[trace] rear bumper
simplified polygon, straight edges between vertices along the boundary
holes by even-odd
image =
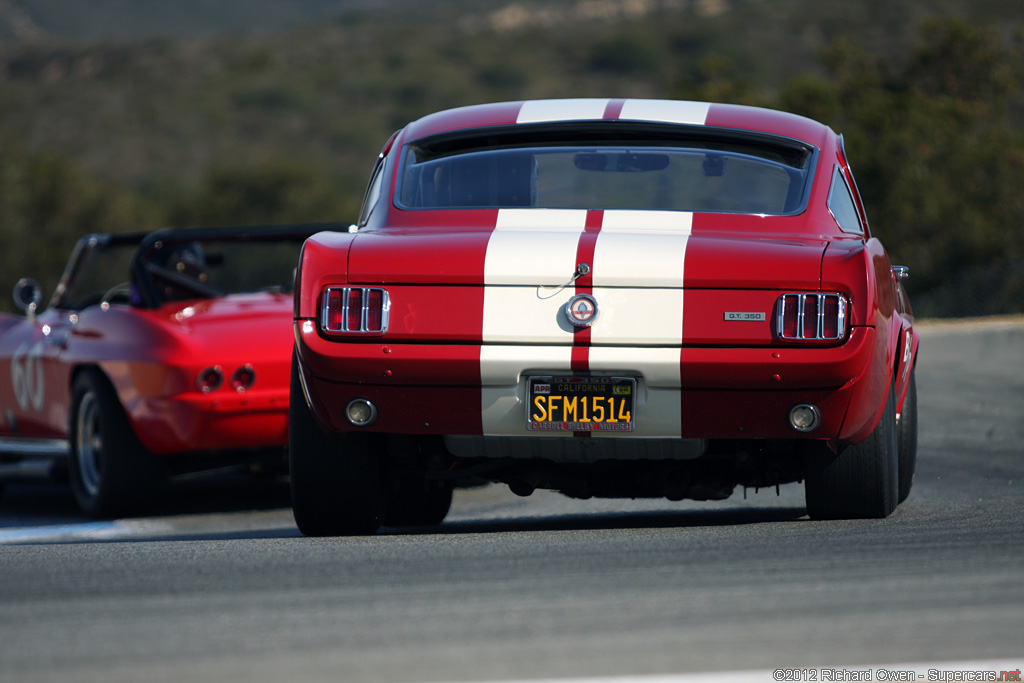
[[[627,433],[591,433],[592,438],[765,438],[808,438],[859,441],[871,432],[885,398],[882,381],[864,381],[879,374],[889,377],[873,328],[854,328],[846,344],[830,348],[663,348],[595,347],[589,348],[589,374],[622,374],[637,378],[635,431]],[[571,373],[572,346],[432,345],[334,342],[320,338],[310,326],[296,325],[301,370],[319,421],[338,432],[357,430],[344,417],[345,405],[354,398],[368,399],[378,407],[379,417],[367,430],[388,433],[453,435],[534,436],[541,438],[565,438],[573,433],[539,433],[526,430],[527,376]],[[816,405],[822,414],[822,425],[811,434],[800,434],[788,427],[787,412],[799,402]]]
[[[208,395],[191,394],[167,397],[151,397],[143,399],[131,412],[130,417],[143,444],[149,451],[157,455],[216,450],[243,449],[283,446],[287,444],[288,389],[270,391],[254,391],[230,395],[226,394]]]

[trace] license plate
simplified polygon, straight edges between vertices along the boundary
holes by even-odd
[[[544,376],[528,378],[529,394],[527,426],[530,431],[632,431],[634,423],[634,398],[636,391],[636,382],[635,378],[613,377],[569,377]]]

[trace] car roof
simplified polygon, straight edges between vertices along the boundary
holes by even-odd
[[[828,126],[803,116],[765,108],[740,105],[677,100],[593,98],[530,100],[472,105],[442,111],[425,116],[409,124],[402,137],[405,142],[435,135],[467,129],[500,126],[598,121],[632,123],[653,123],[716,127],[761,132],[797,139],[820,147],[829,134],[834,134]]]

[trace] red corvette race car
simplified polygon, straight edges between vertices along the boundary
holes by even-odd
[[[0,315],[0,477],[67,474],[81,510],[96,517],[141,512],[168,475],[239,464],[286,466],[288,382],[292,342],[290,319],[294,270],[303,240],[324,226],[275,227],[163,230],[146,235],[91,235],[79,240],[46,312],[35,314],[41,295],[37,284],[23,279],[15,289],[15,298],[28,316]]]
[[[915,363],[918,339],[901,281],[908,271],[893,264],[871,229],[840,137],[825,125],[788,113],[741,106],[660,100],[582,99],[497,103],[439,112],[411,123],[388,140],[373,171],[359,222],[346,233],[322,232],[305,242],[298,272],[289,448],[294,515],[301,531],[309,535],[373,532],[380,525],[436,523],[446,515],[454,481],[501,481],[522,496],[544,487],[575,497],[659,497],[706,500],[728,498],[736,486],[764,487],[803,480],[811,518],[886,517],[910,492],[916,449]]]

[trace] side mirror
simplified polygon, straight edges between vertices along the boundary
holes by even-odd
[[[13,291],[13,296],[16,306],[26,314],[29,318],[33,317],[42,299],[42,290],[39,284],[34,280],[27,278],[22,278],[16,284]]]

